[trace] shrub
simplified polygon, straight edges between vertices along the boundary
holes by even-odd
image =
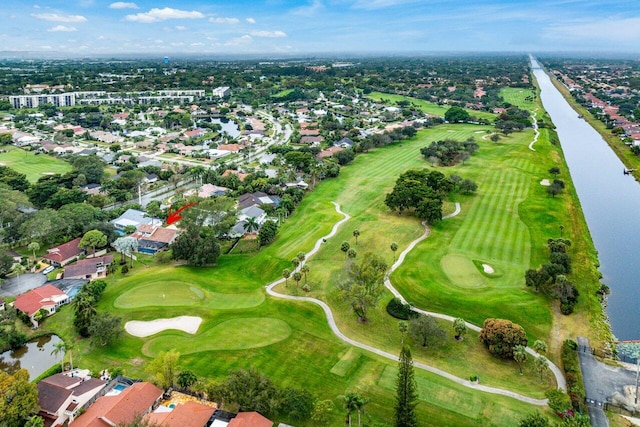
[[[129,268],[126,264],[122,266],[121,271],[122,274],[125,275],[129,272]]]
[[[386,310],[392,317],[403,320],[408,320],[417,317],[417,313],[413,312],[409,304],[403,304],[399,298],[392,298],[387,305]]]
[[[568,394],[574,409],[579,410],[585,397],[585,392],[582,385],[583,381],[578,358],[576,351],[578,347],[575,341],[567,339],[563,342],[561,355],[563,370],[564,368],[567,385]]]
[[[527,346],[527,341],[526,334],[523,328],[519,325],[505,319],[500,319],[490,318],[485,320],[484,324],[479,336],[480,340],[486,345],[491,353],[501,358],[510,359],[513,357],[513,350],[515,346],[520,345]]]

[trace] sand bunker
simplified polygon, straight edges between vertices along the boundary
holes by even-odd
[[[487,274],[492,274],[496,271],[490,265],[482,263],[483,271]]]
[[[548,179],[544,179],[540,181],[540,184],[544,186],[550,186],[551,184],[551,183]]]
[[[192,334],[196,333],[202,321],[201,317],[187,316],[179,316],[179,317],[164,319],[158,319],[151,321],[130,321],[125,324],[125,330],[131,335],[138,337],[146,337],[166,330],[173,329],[180,330]]]

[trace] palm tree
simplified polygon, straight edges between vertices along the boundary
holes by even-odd
[[[535,359],[535,360],[534,364],[540,375],[540,381],[542,382],[543,378],[543,374],[545,370],[548,366],[548,360],[545,356],[540,356]]]
[[[355,238],[355,243],[357,247],[358,242],[358,238],[360,234],[360,231],[358,229],[354,229],[356,230],[353,230],[353,235]]]
[[[56,356],[60,355],[61,357],[61,365],[63,372],[64,370],[64,356],[66,352],[66,347],[65,342],[61,340],[57,343],[54,346],[53,350],[51,351],[51,355]]]
[[[245,225],[244,223],[244,228],[245,232],[249,233],[253,233],[259,229],[259,225],[255,218],[253,217],[247,217]]]
[[[293,273],[293,278],[296,282],[296,289],[298,288],[299,282],[302,278],[302,274],[299,272],[297,271]]]
[[[349,427],[351,427],[351,416],[352,412],[358,408],[358,400],[362,397],[357,393],[352,391],[348,391],[343,395],[339,396],[339,399],[342,401],[347,412],[348,422]]]
[[[544,341],[540,340],[536,340],[532,346],[535,351],[540,354],[548,352],[547,351],[547,345]]]
[[[307,281],[307,274],[310,270],[309,266],[306,264],[304,264],[301,268],[301,272],[304,273],[305,283],[306,285]]]
[[[392,250],[393,254],[393,261],[395,264],[395,253],[398,249],[398,244],[394,242],[392,244],[391,242],[390,249]]]
[[[35,266],[36,260],[36,253],[40,248],[40,247],[39,243],[34,241],[35,242],[31,242],[28,246],[28,250],[32,251],[33,255],[33,262]]]
[[[299,260],[301,263],[305,260],[306,256],[306,255],[303,251],[299,251],[296,256]]]
[[[356,258],[357,256],[357,252],[354,248],[350,248],[347,253],[347,257],[352,260]]]
[[[516,345],[513,350],[513,357],[519,367],[519,371],[520,375],[523,375],[522,368],[522,364],[526,361],[527,355],[525,347],[522,345]]]
[[[288,269],[284,269],[282,273],[283,278],[285,278],[285,286],[288,287],[288,278],[290,277],[291,273],[292,272]]]
[[[291,260],[291,261],[294,268],[295,270],[299,266],[300,262],[299,258],[295,257]]]
[[[345,254],[345,259],[347,258],[347,254],[350,248],[350,244],[346,241],[343,241],[341,245],[341,252],[342,250]]]

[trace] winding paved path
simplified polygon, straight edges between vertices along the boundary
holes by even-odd
[[[320,306],[325,313],[329,325],[334,334],[341,340],[351,345],[368,351],[391,360],[398,361],[398,356],[364,343],[359,342],[348,337],[339,330],[330,307],[324,302],[315,298],[282,294],[275,291],[274,287],[284,282],[284,277],[266,285],[266,291],[269,295],[279,298],[290,300],[310,302]],[[424,370],[446,378],[461,385],[484,392],[506,396],[534,405],[543,406],[547,404],[547,399],[535,399],[508,390],[482,385],[460,378],[438,368],[419,362],[414,362],[414,366]],[[411,243],[400,255],[397,260],[392,266],[384,281],[385,285],[394,295],[406,303],[405,299],[392,285],[389,279],[389,275],[402,264],[407,254],[420,242],[428,237],[430,233],[429,227],[424,222],[425,232]],[[332,202],[337,212],[345,217],[333,225],[329,234],[318,239],[312,250],[307,253],[305,258],[294,271],[299,270],[310,257],[317,253],[324,242],[336,234],[340,226],[350,219],[350,215],[342,211],[337,203]],[[559,387],[566,391],[566,383],[559,369],[550,362],[549,366],[555,376]],[[413,308],[414,311],[447,320],[454,321],[455,317]],[[456,210],[451,214],[442,218],[450,218],[457,215],[460,211],[460,204],[456,202]],[[479,327],[467,322],[467,327],[475,331],[480,331]],[[527,352],[533,355],[538,356],[532,349],[527,348]]]
[[[533,124],[533,128],[535,132],[535,135],[533,140],[529,145],[529,149],[532,151],[536,151],[533,147],[533,146],[537,141],[539,137],[540,133],[539,132],[539,128],[537,122],[536,115],[535,111],[537,111],[537,107],[532,113]]]

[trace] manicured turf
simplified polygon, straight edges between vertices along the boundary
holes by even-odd
[[[13,147],[8,146],[3,148],[8,151],[0,154],[0,165],[8,166],[17,171],[26,174],[27,178],[31,183],[35,183],[38,179],[46,174],[63,174],[71,170],[71,165],[65,161],[45,154],[35,155],[37,154]]]
[[[393,94],[378,92],[372,92],[366,96],[374,101],[381,102],[387,101],[391,105],[395,104],[398,101],[408,101],[416,105],[425,113],[437,116],[444,117],[445,113],[451,107],[448,105],[441,105],[416,98]],[[495,119],[496,115],[489,112],[470,109],[465,109],[472,116],[482,119],[486,119],[491,121]]]
[[[187,283],[168,280],[169,281],[157,282],[134,288],[120,295],[114,302],[114,306],[120,308],[135,308],[159,306],[190,306],[205,305],[212,309],[233,309],[250,308],[260,305],[265,299],[264,294],[259,292],[236,294],[227,294],[211,292],[206,292],[202,289]]]
[[[192,335],[177,333],[166,333],[147,342],[142,350],[145,355],[152,357],[156,356],[158,352],[171,348],[180,349],[180,353],[184,355],[188,354],[219,350],[239,350],[263,347],[284,340],[290,336],[292,331],[288,324],[281,319],[267,318],[235,318],[223,322],[211,328],[199,331],[198,344],[194,345]]]
[[[462,255],[448,254],[441,259],[440,263],[442,269],[453,284],[465,288],[478,288],[486,285],[485,280],[479,272],[473,262],[468,258]]]
[[[544,250],[531,251],[532,243],[543,246],[549,231],[530,227],[540,220],[540,214],[531,214],[525,219],[518,215],[525,194],[543,207],[536,212],[554,216],[553,202],[536,183],[548,168],[528,159],[532,152],[524,151],[532,132],[504,138],[499,144],[479,140],[493,129],[489,126],[447,125],[423,131],[415,139],[360,155],[352,165],[342,169],[340,178],[325,181],[303,201],[281,229],[277,241],[258,252],[222,256],[216,267],[203,269],[165,266],[136,267],[127,277],[113,276],[98,309],[112,311],[125,320],[144,320],[188,314],[203,317],[203,323],[195,336],[170,330],[145,339],[124,335],[115,343],[107,347],[91,346],[85,341],[77,342],[74,360],[94,370],[122,366],[128,375],[144,377],[144,362],[159,351],[174,348],[181,353],[180,366],[208,379],[219,380],[231,369],[253,367],[283,386],[304,386],[321,399],[334,399],[348,389],[358,389],[372,401],[367,407],[373,421],[390,421],[394,395],[383,375],[397,364],[360,351],[353,351],[332,334],[320,309],[310,304],[269,298],[259,305],[248,307],[246,300],[231,309],[220,307],[218,294],[252,297],[268,282],[277,279],[298,251],[306,251],[341,218],[329,201],[336,200],[353,218],[309,261],[311,294],[325,299],[332,305],[341,329],[350,337],[398,353],[400,344],[397,321],[386,314],[381,306],[391,297],[387,293],[366,324],[359,323],[335,291],[334,280],[340,273],[345,258],[339,243],[349,240],[360,256],[370,250],[392,262],[391,242],[397,242],[401,250],[424,231],[418,220],[408,215],[399,216],[384,207],[384,196],[392,188],[398,175],[408,169],[429,166],[418,150],[435,139],[476,137],[482,149],[464,165],[437,169],[477,180],[481,187],[477,196],[455,196],[463,205],[462,215],[434,226],[431,236],[410,254],[404,266],[392,276],[394,283],[410,301],[421,307],[458,315],[480,324],[485,317],[506,317],[520,322],[533,337],[545,337],[551,327],[546,300],[524,288],[522,275],[530,260],[517,257],[543,257]],[[448,334],[440,346],[414,347],[414,359],[437,365],[463,378],[479,373],[482,382],[537,397],[554,384],[549,375],[541,385],[529,366],[528,375],[519,376],[514,361],[496,361],[479,343],[474,333],[461,342],[453,341],[450,323],[441,322]],[[470,390],[437,376],[417,370],[423,396],[440,395],[471,412],[463,414],[428,396],[418,407],[419,419],[434,425],[513,425],[513,419],[536,409],[519,401]],[[500,278],[482,278],[487,284],[481,288],[458,287],[441,271],[440,260],[448,254],[489,263],[505,272]],[[66,307],[46,323],[65,337],[72,337],[71,308]],[[171,282],[175,284],[185,305],[176,307],[166,303]],[[473,238],[474,228],[466,224],[467,220],[487,229],[485,240]],[[508,233],[519,231],[526,242],[517,242]],[[336,410],[333,426],[343,421],[343,412]],[[357,227],[360,231],[357,247],[351,232]],[[493,209],[495,215],[483,218],[482,209]],[[159,300],[160,288],[166,288],[165,299]],[[511,190],[520,191],[515,197],[507,196]],[[470,242],[456,235],[465,232]]]
[[[500,91],[500,96],[507,102],[520,108],[532,111],[537,107],[536,100],[537,95],[532,89],[520,88],[502,88]]]

